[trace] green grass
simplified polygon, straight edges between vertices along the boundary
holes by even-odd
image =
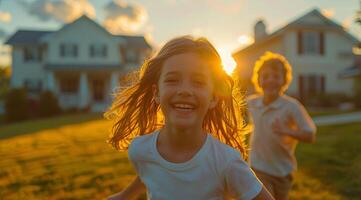
[[[113,150],[106,142],[111,124],[94,116],[78,115],[14,124],[9,127],[0,127],[0,135],[8,135],[0,140],[0,199],[25,199],[29,200],[42,199],[103,199],[107,196],[119,191],[124,187],[134,178],[135,174],[127,159],[126,153]],[[290,200],[307,199],[311,200],[326,199],[335,200],[358,199],[361,195],[361,126],[353,124],[338,126],[320,127],[318,131],[318,139],[316,144],[300,144],[297,150],[297,156],[299,163],[299,170],[295,176],[295,183],[290,195]],[[12,137],[15,133],[16,137]]]
[[[66,125],[84,123],[93,120],[101,119],[102,115],[98,113],[86,114],[81,114],[78,113],[74,114],[69,114],[61,116],[44,119],[27,120],[22,122],[8,124],[4,124],[0,126],[0,139],[12,137],[19,135],[29,134],[46,129],[50,129],[60,127]]]
[[[361,193],[361,125],[356,123],[352,124],[333,126],[327,126],[319,127],[318,130],[317,142],[314,144],[300,144],[296,153],[299,164],[299,170],[296,175],[294,187],[291,196],[295,199],[360,199]],[[314,195],[317,197],[312,197]]]

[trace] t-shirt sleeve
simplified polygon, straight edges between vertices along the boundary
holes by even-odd
[[[243,159],[239,155],[237,159],[232,159],[228,164],[226,170],[226,181],[227,193],[233,198],[240,200],[247,200],[252,199],[258,195],[261,191],[263,186],[254,173]]]
[[[316,127],[313,121],[306,110],[302,105],[302,104],[298,102],[294,104],[293,103],[292,109],[291,109],[293,117],[299,129],[306,132],[314,134],[316,131]]]
[[[128,152],[128,158],[133,167],[138,175],[142,174],[141,173],[141,170],[139,156],[137,152],[137,148],[134,147],[137,145],[134,145],[135,141],[133,140],[131,144],[129,145]]]

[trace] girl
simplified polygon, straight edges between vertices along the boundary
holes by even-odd
[[[234,85],[232,79],[223,71],[220,57],[215,48],[204,38],[195,39],[187,36],[171,40],[162,48],[156,56],[145,62],[141,69],[140,80],[134,85],[121,92],[106,115],[116,120],[110,142],[117,149],[125,149],[129,146],[128,152],[129,158],[137,173],[137,178],[122,192],[109,198],[111,199],[131,199],[146,189],[148,198],[152,199],[195,200],[222,199],[229,196],[238,199],[272,199],[243,159],[245,155],[242,126],[236,109],[237,101],[232,94]]]

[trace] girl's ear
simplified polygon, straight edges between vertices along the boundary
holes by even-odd
[[[153,96],[154,98],[156,103],[159,104],[160,104],[160,100],[158,86],[155,84],[152,85]]]

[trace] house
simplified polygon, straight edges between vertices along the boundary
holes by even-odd
[[[255,24],[254,31],[255,42],[245,48],[235,51],[232,55],[237,64],[236,72],[240,79],[250,85],[253,67],[256,60],[267,51],[270,51],[284,55],[289,61],[293,68],[293,80],[289,88],[287,93],[300,98],[301,100],[309,96],[320,94],[332,94],[336,93],[343,94],[350,96],[354,94],[353,87],[353,80],[340,77],[341,72],[353,65],[354,59],[352,51],[353,46],[359,42],[355,37],[350,34],[340,25],[323,15],[318,9],[314,9],[270,34],[268,33],[264,21],[259,21]]]
[[[101,26],[91,19],[84,15],[71,23],[65,25],[57,31],[19,30],[6,41],[7,44],[12,46],[12,73],[10,85],[13,88],[25,87],[30,95],[37,96],[43,91],[48,90],[52,91],[58,98],[60,106],[65,109],[72,108],[76,108],[83,109],[88,108],[94,111],[103,111],[110,103],[112,99],[111,94],[117,86],[122,77],[130,71],[138,68],[146,57],[151,53],[151,46],[147,42],[143,36],[136,36],[114,35],[110,33]]]

